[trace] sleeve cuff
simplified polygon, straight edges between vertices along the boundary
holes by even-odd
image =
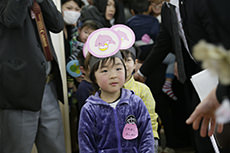
[[[140,71],[139,69],[137,72],[140,76],[145,77]]]

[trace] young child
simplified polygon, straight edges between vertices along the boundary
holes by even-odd
[[[71,45],[71,55],[68,60],[72,60],[77,59],[78,54],[82,51],[84,44],[87,40],[88,36],[94,31],[100,28],[98,24],[97,26],[97,23],[92,20],[88,20],[83,23],[82,24],[78,29],[78,31],[74,33],[72,39],[70,43]]]
[[[67,62],[67,71],[69,75],[68,76],[67,82],[68,88],[68,98],[70,109],[70,117],[71,137],[71,142],[72,150],[77,153],[76,146],[77,146],[76,141],[77,143],[76,136],[77,128],[80,113],[79,112],[78,97],[75,95],[78,90],[79,83],[84,79],[83,75],[79,75],[82,73],[79,68],[79,65],[75,64],[75,63],[79,57],[79,54],[81,54],[83,46],[87,39],[90,33],[91,33],[97,29],[98,29],[97,24],[92,21],[86,21],[86,22],[82,24],[83,25],[79,27],[77,32],[75,33],[74,34],[72,40],[70,41],[71,51],[70,56],[66,58]],[[76,74],[80,74],[78,75],[76,77]],[[80,63],[80,59],[79,62],[77,63]]]
[[[95,21],[103,27],[110,27],[113,25],[120,23],[124,23],[125,21],[124,14],[124,10],[122,6],[121,7],[121,2],[118,0],[96,0],[92,5],[84,6],[81,12],[82,13],[80,19],[83,22],[87,20],[93,20]]]
[[[142,99],[146,106],[150,115],[151,119],[153,133],[155,140],[155,151],[157,151],[158,146],[158,142],[157,144],[159,138],[157,130],[158,128],[158,124],[157,120],[158,116],[156,112],[155,111],[155,101],[149,88],[148,86],[140,82],[134,80],[133,75],[132,75],[134,71],[136,63],[136,51],[134,47],[132,47],[130,48],[125,50],[121,50],[121,53],[125,62],[126,67],[127,71],[127,77],[125,85],[124,83],[124,88],[134,91],[134,93]]]
[[[78,88],[76,92],[76,96],[78,105],[79,112],[80,112],[82,107],[85,103],[85,101],[91,94],[92,96],[93,90],[94,92],[92,84],[89,78],[89,71],[90,73],[88,62],[88,57],[86,60],[82,53],[81,51],[78,56],[79,63],[80,65],[80,69],[83,74],[83,79],[78,86]]]
[[[138,61],[137,65],[139,68],[146,58],[150,53],[154,44],[154,42],[160,30],[160,24],[157,18],[158,17],[159,17],[161,11],[161,7],[164,0],[133,0],[131,6],[131,10],[130,10],[133,16],[127,21],[127,25],[135,32],[136,39],[135,46],[139,47],[140,51],[138,53],[137,57]],[[167,55],[167,56],[163,62],[163,63],[168,65],[168,66],[166,71],[165,82],[162,88],[162,91],[167,95],[174,100],[178,100],[174,93],[172,89],[172,82],[174,78],[174,66],[175,58],[174,54],[171,53]]]
[[[83,23],[81,27],[78,28],[78,32],[76,32],[73,36],[72,40],[70,41],[71,47],[71,55],[67,58],[67,71],[70,76],[68,76],[68,81],[67,79],[69,91],[69,97],[71,97],[74,92],[76,92],[77,87],[81,81],[82,81],[84,76],[80,75],[79,77],[76,73],[77,71],[80,72],[79,68],[79,65],[78,67],[74,65],[74,61],[73,63],[72,61],[73,65],[68,65],[71,61],[78,60],[78,58],[82,58],[82,57],[78,57],[79,55],[81,56],[83,54],[82,52],[84,44],[87,40],[88,36],[94,31],[98,29],[99,29],[99,27],[94,21],[90,20],[88,20]],[[75,66],[75,69],[71,69],[71,66]]]
[[[158,19],[151,15],[149,15],[148,11],[150,4],[149,0],[132,0],[132,2],[130,5],[130,11],[133,16],[127,21],[127,25],[134,31],[136,39],[135,44],[135,45],[141,49],[139,50],[141,51],[137,52],[137,56],[138,62],[142,63],[150,53],[157,36],[160,30],[160,25]]]
[[[132,91],[122,88],[126,79],[126,68],[119,51],[115,52],[113,49],[111,54],[100,56],[95,56],[95,52],[93,54],[90,45],[96,48],[98,46],[91,42],[86,41],[90,44],[88,46],[89,51],[92,55],[88,54],[90,70],[90,79],[97,90],[97,92],[86,100],[86,104],[82,108],[80,118],[78,135],[80,151],[81,153],[98,152],[100,153],[105,152],[110,153],[114,152],[119,153],[125,152],[134,153],[154,153],[154,139],[151,124],[151,120],[148,111],[140,97],[136,96]],[[106,40],[106,46],[103,45],[102,52],[103,54],[112,47],[112,45],[120,44],[116,42],[121,38],[115,39],[115,35],[112,36],[101,30],[106,37],[99,39],[102,41]],[[106,39],[111,36],[112,39]]]

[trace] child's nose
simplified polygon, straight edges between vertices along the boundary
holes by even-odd
[[[116,78],[117,76],[117,72],[115,70],[111,70],[110,75],[111,78]]]

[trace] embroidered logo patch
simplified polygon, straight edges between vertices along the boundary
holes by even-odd
[[[126,120],[126,124],[123,130],[123,131],[122,135],[124,139],[129,140],[130,140],[134,139],[138,137],[138,130],[136,124],[136,119],[134,115],[129,115]]]

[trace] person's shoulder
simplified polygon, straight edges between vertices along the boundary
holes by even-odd
[[[134,84],[135,82],[136,86],[141,87],[147,89],[149,89],[149,87],[145,84],[141,82],[134,80]]]
[[[94,95],[90,95],[86,100],[86,102],[84,106],[83,107],[87,110],[91,110],[92,108],[92,106],[93,108],[95,104],[100,103],[101,99],[100,101],[100,97],[99,99],[98,97]]]
[[[130,102],[131,100],[131,104],[135,105],[136,104],[132,102],[137,102],[137,103],[142,99],[140,97],[135,94],[133,90],[123,88],[122,91],[122,97],[120,97],[124,100],[128,100]]]

